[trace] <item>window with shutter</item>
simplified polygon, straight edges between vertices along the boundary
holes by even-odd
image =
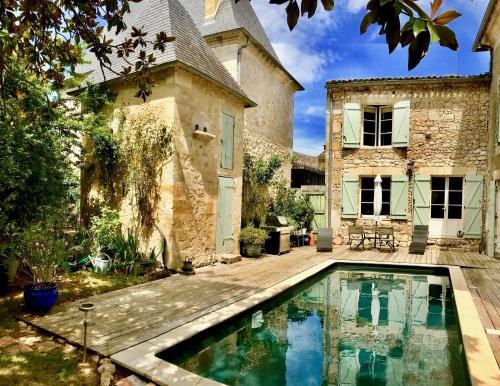
[[[360,104],[356,103],[345,103],[343,107],[342,118],[342,128],[343,136],[342,143],[344,148],[358,148],[360,144],[361,115],[361,108]]]
[[[430,176],[414,175],[413,198],[413,226],[418,225],[429,225],[430,205]]]
[[[407,219],[408,195],[408,178],[405,174],[405,176],[393,176],[391,180],[391,218],[396,219]]]
[[[483,184],[483,177],[479,175],[470,175],[465,177],[464,200],[464,235],[466,238],[481,239],[482,235],[482,220]]]
[[[228,114],[222,113],[221,148],[221,167],[225,169],[233,169],[233,158],[234,136],[234,118]]]
[[[495,253],[495,229],[496,199],[496,181],[490,181],[488,191],[488,207],[487,214],[488,218],[487,241],[487,245],[486,252],[488,256],[493,257]]]
[[[400,101],[394,104],[393,115],[393,126],[392,147],[408,147],[408,143],[410,120],[410,101]]]
[[[357,195],[358,189],[358,177],[354,175],[345,174],[342,179],[341,199],[342,205],[342,218],[357,218],[358,214],[358,199]]]

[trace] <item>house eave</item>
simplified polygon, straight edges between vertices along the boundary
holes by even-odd
[[[484,16],[481,23],[479,30],[473,44],[472,49],[473,52],[487,51],[491,48],[487,45],[482,45],[481,41],[484,36],[495,6],[497,0],[490,0]]]

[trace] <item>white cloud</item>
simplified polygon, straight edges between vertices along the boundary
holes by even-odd
[[[307,115],[319,117],[324,117],[326,113],[325,112],[325,106],[323,105],[310,105],[312,106],[308,106],[304,112],[305,115]]]
[[[347,3],[347,8],[346,8],[348,12],[356,14],[357,13],[361,10],[362,10],[366,9],[367,1],[368,0],[348,0]]]
[[[324,149],[323,145],[325,144],[324,130],[315,130],[309,129],[295,128],[294,133],[294,150],[308,155],[315,156],[319,155]]]

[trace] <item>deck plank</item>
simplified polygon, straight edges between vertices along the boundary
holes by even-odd
[[[90,348],[107,356],[160,335],[202,316],[255,294],[329,259],[353,261],[371,261],[413,264],[460,265],[485,329],[500,330],[500,263],[496,260],[475,252],[462,252],[427,249],[424,255],[410,254],[407,248],[399,248],[394,252],[373,250],[351,251],[343,245],[328,252],[317,253],[314,247],[303,247],[281,256],[266,256],[260,259],[244,259],[238,264],[199,268],[194,276],[183,277],[179,275],[107,293],[76,302],[59,305],[45,317],[35,318],[25,315],[20,317],[26,321],[78,345],[82,344],[81,315],[77,306],[84,301],[94,302],[97,306],[90,335]],[[487,337],[500,364],[500,336],[491,334]]]

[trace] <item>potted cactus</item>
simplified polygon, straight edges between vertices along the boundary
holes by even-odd
[[[266,230],[256,228],[252,226],[248,226],[240,231],[239,239],[243,244],[243,249],[246,256],[251,257],[259,257],[261,253],[262,247],[268,237]]]

